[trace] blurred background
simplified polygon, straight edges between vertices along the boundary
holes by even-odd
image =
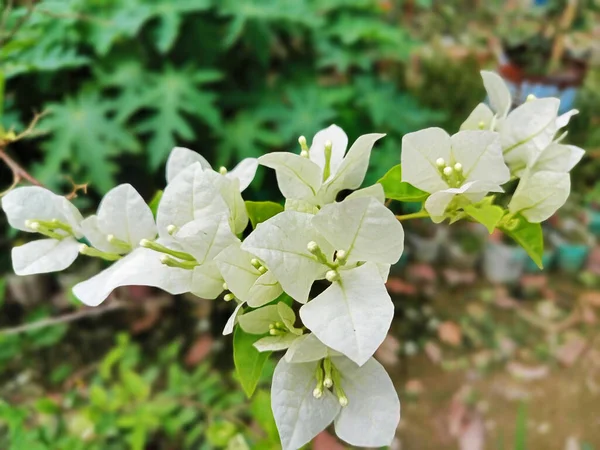
[[[425,221],[407,223],[407,251],[387,282],[397,309],[392,331],[376,356],[387,367],[401,396],[403,417],[392,449],[543,449],[600,450],[600,249],[595,243],[600,230],[600,1],[596,0],[176,0],[1,0],[0,87],[4,87],[0,111],[4,130],[24,131],[35,112],[47,111],[30,139],[9,146],[7,152],[47,186],[64,195],[87,183],[74,201],[83,211],[92,212],[103,193],[121,181],[133,184],[149,202],[164,185],[164,163],[173,145],[186,146],[203,154],[215,166],[233,167],[238,160],[272,151],[299,151],[296,141],[336,122],[353,139],[364,133],[383,132],[389,135],[375,147],[366,183],[372,184],[399,161],[402,135],[428,126],[440,126],[453,133],[485,94],[478,70],[497,70],[511,85],[517,104],[529,95],[561,97],[563,111],[576,107],[580,112],[570,123],[567,141],[588,151],[572,176],[573,190],[568,204],[546,224],[545,270],[541,273],[520,248],[468,225],[435,226]],[[9,248],[26,237],[10,230],[2,213],[0,227],[0,449],[82,449],[281,449],[270,410],[269,382],[275,362],[268,363],[257,395],[248,401],[234,379],[231,340],[219,335],[232,305],[188,296],[174,297],[143,287],[122,288],[98,309],[86,309],[70,294],[70,287],[101,268],[83,257],[65,274],[26,277],[12,276]],[[273,174],[261,167],[246,198],[281,200]],[[308,448],[334,450],[346,448],[325,431]],[[11,186],[12,173],[0,163],[0,191]],[[397,212],[412,213],[421,205],[393,205]]]

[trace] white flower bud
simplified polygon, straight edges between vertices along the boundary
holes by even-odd
[[[338,250],[336,253],[336,259],[340,261],[345,261],[347,258],[347,252],[344,250]]]
[[[79,247],[79,253],[83,253],[86,252],[89,247],[88,245],[84,244],[80,244]]]
[[[228,171],[226,167],[222,166],[219,169],[219,173],[222,175],[226,175]]]
[[[106,236],[106,240],[110,243],[113,243],[114,242],[116,238],[113,234],[110,234]]]
[[[529,102],[537,99],[537,98],[534,94],[530,94],[526,97],[526,101]]]
[[[40,223],[35,221],[33,221],[29,224],[29,228],[36,231],[40,229],[41,227]]]
[[[325,276],[326,280],[333,283],[334,282],[339,280],[340,278],[339,274],[337,271],[333,270],[328,270]]]
[[[309,158],[309,152],[305,150],[302,150],[300,154],[301,157],[305,158]]]
[[[320,249],[318,244],[314,241],[310,241],[307,245],[307,250],[311,253],[313,254],[318,252]]]
[[[147,239],[142,239],[139,243],[140,246],[146,248],[147,248],[151,245],[151,241],[150,241]]]
[[[337,400],[339,400],[339,404],[343,407],[346,407],[348,405],[348,401],[347,397],[343,396],[342,396]]]
[[[444,159],[440,157],[436,161],[436,165],[440,168],[445,167],[446,164]]]
[[[452,175],[454,171],[452,167],[446,166],[443,170],[444,175],[448,177]]]
[[[306,145],[307,147],[307,141],[305,137],[303,135],[298,138],[298,142],[303,149]]]
[[[224,295],[224,301],[228,302],[233,300],[235,298],[233,294],[231,293]]]
[[[478,128],[481,130],[482,130],[486,127],[486,123],[484,121],[480,121],[478,124]]]
[[[227,283],[224,282],[222,285],[223,290],[229,290]]]
[[[325,378],[323,382],[323,385],[327,388],[331,388],[333,385],[333,380],[330,378]]]
[[[454,166],[454,170],[459,173],[462,172],[463,168],[462,164],[460,163],[456,163]]]
[[[316,399],[318,399],[322,397],[323,393],[322,389],[318,388],[315,388],[313,391],[313,397]]]
[[[160,259],[161,263],[166,264],[172,259],[167,255],[161,255],[159,259]]]
[[[172,224],[167,226],[167,229],[166,229],[169,235],[173,235],[177,230],[177,227],[174,225]]]
[[[260,274],[264,274],[269,270],[266,267],[261,265],[262,266],[259,266],[257,270],[258,270]]]

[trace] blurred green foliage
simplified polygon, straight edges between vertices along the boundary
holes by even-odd
[[[158,173],[173,145],[188,146],[202,153],[217,165],[231,165],[241,158],[259,156],[268,150],[293,149],[300,134],[309,136],[332,122],[340,123],[352,138],[367,132],[386,132],[390,135],[385,146],[378,149],[370,181],[375,181],[399,155],[399,138],[405,133],[441,122],[447,114],[421,105],[405,88],[398,70],[418,42],[411,38],[395,9],[377,0],[255,0],[249,1],[183,0],[175,2],[155,0],[45,0],[29,3],[23,0],[9,11],[6,31],[24,22],[0,49],[3,76],[7,78],[4,127],[20,127],[29,120],[32,109],[51,111],[39,127],[47,134],[32,147],[18,152],[29,167],[35,161],[34,174],[55,189],[67,173],[79,182],[90,181],[93,189],[101,194],[111,188],[126,169],[133,167],[141,180]]]

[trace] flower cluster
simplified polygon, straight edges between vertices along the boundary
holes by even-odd
[[[111,262],[104,271],[74,286],[73,293],[84,303],[93,307],[104,301],[115,288],[126,285],[156,286],[172,294],[191,293],[206,299],[222,298],[236,306],[222,333],[241,332],[255,337],[254,348],[259,352],[285,351],[276,367],[272,387],[272,407],[284,450],[300,448],[333,422],[338,436],[351,445],[377,447],[391,444],[400,416],[400,402],[390,378],[373,356],[388,332],[395,312],[385,285],[390,268],[401,257],[405,241],[401,218],[387,209],[386,199],[405,200],[399,192],[410,190],[423,194],[424,205],[419,217],[429,216],[435,222],[467,218],[481,222],[491,229],[521,220],[531,225],[546,219],[563,204],[570,190],[569,172],[582,156],[583,150],[560,143],[565,136],[555,137],[574,112],[557,117],[558,99],[532,99],[511,111],[511,95],[497,74],[482,72],[491,107],[479,104],[458,132],[451,136],[441,129],[431,128],[406,135],[402,141],[401,166],[388,172],[402,175],[392,187],[388,175],[377,184],[361,189],[373,146],[384,134],[370,134],[359,137],[346,153],[348,138],[342,129],[334,125],[316,133],[309,148],[306,138],[299,137],[300,153],[277,152],[242,161],[234,170],[214,170],[202,156],[186,148],[174,148],[166,165],[167,186],[154,213],[130,184],[119,185],[105,195],[95,215],[84,218],[68,200],[40,187],[21,187],[10,192],[1,201],[12,227],[46,237],[12,249],[14,271],[21,276],[67,269],[80,254]],[[253,180],[258,164],[274,170],[286,207],[266,208],[254,218],[240,194]],[[495,194],[504,192],[506,183],[518,179],[518,185],[506,209],[493,204]],[[532,237],[530,230],[520,243]],[[247,230],[250,218],[254,229]]]

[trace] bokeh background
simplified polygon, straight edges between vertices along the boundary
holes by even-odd
[[[353,140],[362,133],[385,132],[387,136],[374,150],[366,183],[373,183],[399,161],[402,135],[434,125],[453,133],[485,94],[478,70],[495,69],[511,84],[517,104],[529,95],[561,97],[563,110],[580,110],[569,126],[568,141],[588,151],[572,175],[573,189],[569,203],[546,224],[546,269],[541,273],[519,248],[467,225],[433,227],[425,221],[407,224],[407,250],[387,284],[397,306],[394,326],[377,356],[391,374],[402,400],[403,418],[392,449],[547,449],[600,450],[600,248],[595,245],[600,229],[600,7],[598,0],[446,0],[2,0],[0,43],[1,118],[4,130],[25,130],[35,111],[47,111],[30,138],[8,147],[7,152],[48,187],[67,195],[75,185],[87,184],[74,201],[84,211],[94,210],[102,194],[121,181],[133,184],[149,202],[164,185],[164,163],[173,145],[188,147],[201,153],[215,166],[231,167],[240,159],[280,150],[298,151],[296,139],[336,122]],[[13,450],[272,449],[281,448],[270,410],[268,387],[274,363],[267,364],[259,392],[248,401],[235,382],[230,341],[219,334],[231,308],[227,303],[182,296],[176,298],[142,287],[123,288],[97,310],[84,309],[70,293],[70,286],[101,268],[83,257],[67,272],[52,276],[14,277],[10,267],[10,247],[25,238],[8,229],[4,215],[0,215],[0,448]],[[260,167],[247,198],[281,200],[273,174]],[[345,448],[325,432],[312,444],[316,450]],[[0,191],[10,186],[13,174],[0,163]],[[411,213],[420,205],[392,205],[398,212]]]

